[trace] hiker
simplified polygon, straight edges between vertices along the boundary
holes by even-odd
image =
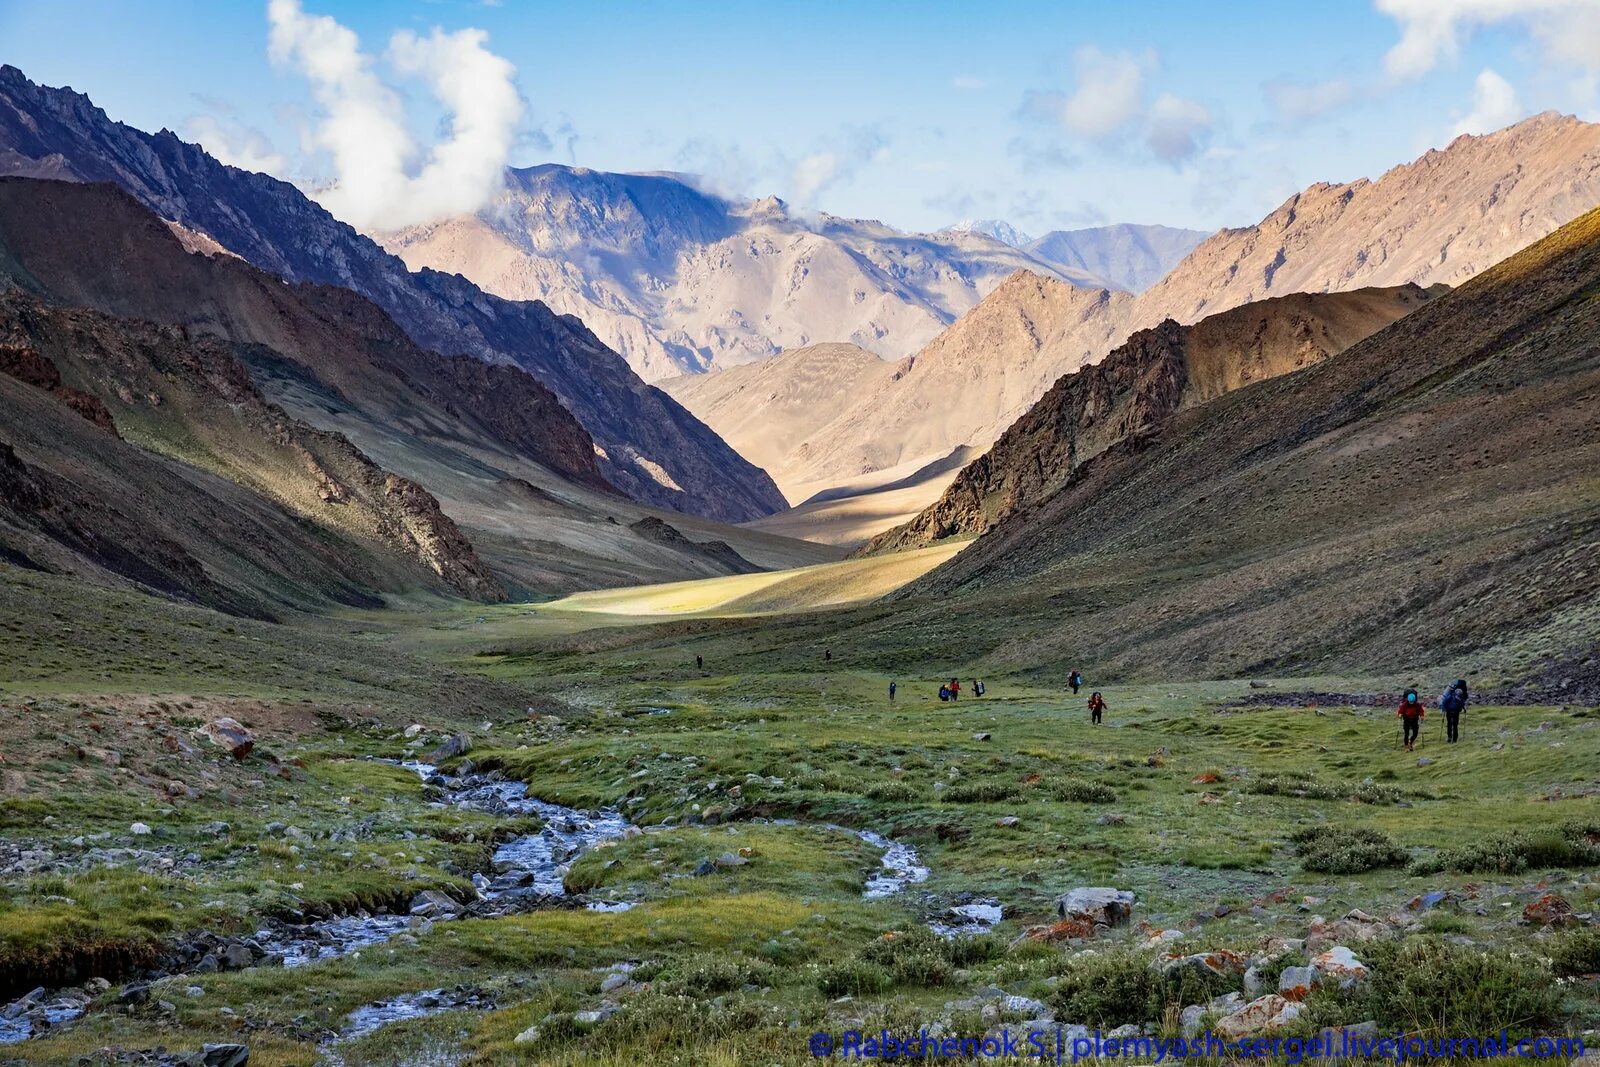
[[[938,692],[938,697],[941,702],[947,702],[952,699],[951,693],[947,685],[941,685]]]
[[[697,654],[695,659],[697,669],[703,669],[703,657]]]
[[[1075,668],[1070,672],[1068,683],[1074,695],[1078,694],[1082,681],[1082,676]]]
[[[1467,704],[1468,698],[1468,687],[1465,679],[1458,679],[1441,694],[1439,708],[1445,713],[1447,732],[1447,743],[1456,743],[1459,738],[1459,727],[1460,717]]]
[[[1098,690],[1091,694],[1088,703],[1088,707],[1091,712],[1091,724],[1101,724],[1103,720],[1103,713],[1107,706],[1103,696]]]
[[[960,686],[958,678],[952,678],[948,687],[953,701],[959,700]]]
[[[891,681],[888,686],[888,696],[891,703],[894,702],[896,696],[897,686],[896,682]]]
[[[1419,735],[1421,723],[1426,712],[1418,697],[1415,688],[1406,690],[1397,712],[1403,723],[1403,749],[1410,752]]]
[[[985,687],[981,680],[975,679],[973,681],[973,691],[975,696],[982,697],[985,693]]]
[[[824,657],[826,662],[831,662],[831,649],[825,649]]]

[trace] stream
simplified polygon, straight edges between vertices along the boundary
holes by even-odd
[[[401,763],[427,784],[443,791],[440,802],[494,815],[538,817],[540,831],[515,838],[499,846],[492,859],[493,873],[473,875],[478,901],[463,906],[436,894],[410,914],[360,912],[257,931],[255,942],[268,956],[280,956],[284,967],[297,967],[382,944],[407,931],[424,933],[436,922],[469,916],[506,914],[566,898],[564,879],[569,863],[597,845],[640,833],[616,808],[586,812],[530,797],[526,783],[502,779],[496,775],[446,776],[427,763]],[[869,876],[862,895],[869,900],[885,899],[929,878],[929,872],[912,846],[869,831],[828,824],[804,824],[791,820],[772,820],[775,825],[812,825],[856,837],[882,852],[880,867]],[[438,990],[406,995],[361,1007],[349,1015],[347,1027],[330,1044],[362,1037],[389,1023],[461,1008],[487,1007],[475,993]],[[68,990],[50,995],[40,990],[0,1008],[0,1045],[19,1042],[81,1016],[88,1004]],[[999,921],[999,904],[985,901],[954,907],[929,926],[944,937],[984,932]],[[590,911],[615,912],[632,908],[633,901],[586,901]]]

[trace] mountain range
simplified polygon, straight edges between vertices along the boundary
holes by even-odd
[[[651,388],[579,321],[536,301],[505,300],[485,293],[462,277],[431,271],[410,272],[403,262],[338,220],[287,182],[224,165],[166,130],[154,135],[114,122],[80,93],[34,85],[14,66],[0,66],[0,172],[14,175],[117,183],[157,214],[236,256],[283,278],[338,286],[362,294],[383,310],[419,345],[437,352],[520,366],[553,392],[593,438],[602,474],[616,487],[646,503],[723,520],[752,519],[781,508],[785,501],[769,478],[658,389]]]
[[[1169,317],[1182,325],[1252,301],[1292,292],[1340,291],[1369,286],[1456,284],[1505,258],[1600,202],[1600,125],[1546,113],[1486,136],[1464,136],[1372,181],[1315,186],[1295,196],[1255,226],[1220,231],[1195,248],[1159,282],[1138,295],[1108,289],[1088,291],[1030,271],[1016,274],[912,358],[907,369],[865,391],[841,387],[835,396],[816,396],[815,405],[833,416],[767,466],[792,498],[826,491],[830,485],[859,484],[876,474],[896,484],[911,470],[940,471],[923,487],[924,503],[931,503],[954,475],[942,461],[962,448],[984,450],[1061,376],[1101,358],[1135,331],[1152,328]],[[714,401],[722,393],[706,385],[682,396],[713,429],[732,416]],[[901,512],[863,499],[854,506],[889,516]]]
[[[934,234],[907,234],[878,222],[796,212],[777,198],[741,201],[707,192],[690,176],[665,173],[623,174],[552,165],[509,170],[500,196],[478,213],[381,235],[380,240],[413,268],[459,273],[502,298],[542,301],[561,313],[576,315],[648,380],[726,368],[818,343],[850,343],[893,360],[922,347],[1017,269],[1028,269],[1084,287],[1130,287],[1129,279],[1150,283],[1204,236],[1197,232],[1154,227],[1119,227],[1051,234],[1035,246],[1019,247],[989,233],[953,228]]]

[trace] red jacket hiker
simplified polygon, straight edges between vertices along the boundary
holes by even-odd
[[[1402,740],[1404,749],[1410,752],[1420,733],[1420,725],[1426,711],[1415,690],[1408,690],[1398,707],[1397,714],[1402,719],[1403,729]]]

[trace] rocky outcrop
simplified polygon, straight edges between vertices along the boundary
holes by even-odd
[[[754,573],[762,569],[742,557],[734,548],[723,541],[693,542],[674,527],[656,516],[648,516],[629,525],[629,529],[640,536],[656,544],[677,549],[700,556],[715,567],[718,572],[729,574]]]
[[[90,422],[114,434],[116,430],[110,413],[103,404],[91,394],[64,385],[55,364],[24,341],[0,339],[0,372],[54,395]]]
[[[557,315],[539,301],[513,301],[491,296],[458,275],[408,271],[404,263],[329,214],[287,182],[225,166],[166,130],[153,135],[111,121],[82,94],[34,85],[16,67],[0,66],[0,156],[10,173],[39,173],[39,160],[52,160],[54,172],[77,180],[115,182],[164,219],[172,220],[258,267],[296,282],[315,282],[355,290],[379,306],[422,348],[520,367],[551,389],[600,446],[600,472],[615,486],[642,501],[728,521],[750,520],[781,508],[785,502],[772,481],[670,398],[648,386],[574,317]]]
[[[1312,295],[1302,294],[1250,304],[1185,327],[1170,319],[1136,334],[1101,361],[1064,376],[982,456],[966,467],[940,499],[904,526],[878,536],[863,552],[919,546],[950,537],[978,534],[1018,512],[1037,505],[1062,486],[1083,463],[1120,443],[1135,449],[1141,439],[1155,433],[1178,412],[1240,387],[1318,363],[1427,302],[1431,294],[1414,285],[1395,289]]]

